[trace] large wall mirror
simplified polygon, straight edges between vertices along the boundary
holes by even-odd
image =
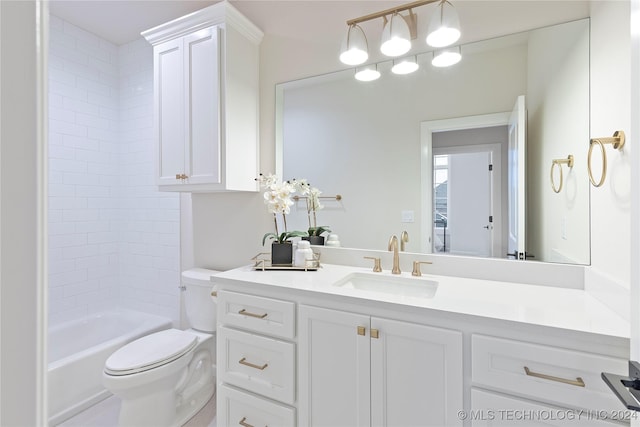
[[[355,81],[352,69],[277,85],[277,171],[284,179],[305,178],[327,196],[342,195],[342,200],[325,199],[317,217],[318,225],[328,226],[345,247],[386,250],[389,237],[406,231],[409,237],[404,250],[412,252],[507,258],[512,254],[535,261],[586,264],[590,263],[589,182],[586,170],[586,150],[589,137],[589,22],[588,18],[461,46],[462,61],[449,68],[433,68],[430,52],[417,55],[420,70],[408,75],[391,74],[391,61],[377,65],[383,76],[374,82]],[[299,202],[288,217],[289,229],[308,229],[305,202]],[[554,192],[552,177],[557,191],[561,175],[558,166],[551,172],[553,159],[565,159],[573,155],[573,167],[562,164],[562,191]]]

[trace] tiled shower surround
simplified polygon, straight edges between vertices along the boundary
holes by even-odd
[[[49,78],[49,314],[50,324],[117,307],[130,308],[171,317],[177,325],[179,318],[179,196],[174,193],[159,193],[154,183],[153,101],[153,67],[151,47],[143,38],[119,47],[52,15],[50,21]]]

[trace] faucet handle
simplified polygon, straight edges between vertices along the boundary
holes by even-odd
[[[428,261],[414,261],[413,263],[413,267],[412,276],[418,276],[418,277],[422,275],[420,267],[421,264],[432,264],[432,262]]]
[[[367,259],[371,259],[375,261],[374,262],[373,272],[382,272],[381,263],[381,259],[378,257],[372,257],[366,256],[363,258]]]

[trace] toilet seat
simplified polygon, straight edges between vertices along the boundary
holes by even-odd
[[[148,335],[127,344],[112,354],[106,361],[104,371],[107,375],[124,376],[147,371],[172,362],[183,356],[194,348],[198,342],[197,336],[187,332],[175,329],[169,329]]]

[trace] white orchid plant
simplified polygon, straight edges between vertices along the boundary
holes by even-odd
[[[272,239],[278,243],[283,243],[294,237],[300,237],[307,236],[307,233],[302,231],[287,231],[286,217],[290,212],[290,208],[294,203],[292,199],[293,195],[297,190],[297,186],[295,180],[291,181],[281,181],[276,175],[272,174],[266,175],[260,174],[257,180],[264,190],[264,201],[267,206],[269,212],[272,213],[274,218],[275,232],[268,232],[263,237],[263,246],[268,238]],[[278,215],[281,215],[284,229],[281,233],[278,224]]]
[[[305,197],[306,203],[309,227],[308,232],[309,236],[319,236],[323,233],[332,231],[330,229],[324,226],[317,226],[316,212],[324,207],[320,202],[320,196],[322,193],[319,189],[310,185],[306,179],[295,180],[294,178],[293,183],[294,187],[301,195]]]

